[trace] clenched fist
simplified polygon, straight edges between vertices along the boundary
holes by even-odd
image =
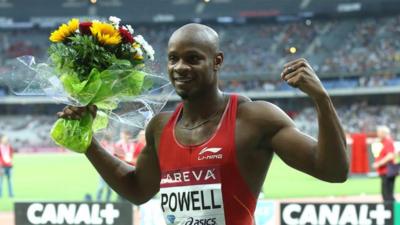
[[[313,98],[317,98],[324,97],[328,95],[326,90],[323,86],[320,80],[306,59],[300,58],[285,64],[283,72],[281,74],[281,78],[291,86],[299,89],[308,95]]]
[[[59,112],[57,113],[58,117],[66,119],[80,120],[85,114],[87,112],[89,112],[93,117],[94,118],[96,117],[97,109],[98,108],[94,105],[90,105],[85,107],[67,106],[65,107],[62,112]]]

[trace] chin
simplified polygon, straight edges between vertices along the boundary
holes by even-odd
[[[181,99],[185,100],[189,98],[189,94],[185,91],[180,90],[176,90],[177,95],[181,97]]]

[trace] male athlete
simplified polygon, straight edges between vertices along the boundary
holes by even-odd
[[[160,191],[161,207],[167,224],[250,225],[254,223],[253,215],[258,195],[262,186],[274,153],[290,166],[322,180],[330,182],[343,182],[347,179],[348,169],[345,135],[330,98],[309,63],[304,59],[299,59],[286,64],[280,77],[290,85],[306,93],[313,101],[318,114],[319,132],[317,140],[299,131],[292,120],[280,109],[273,104],[263,101],[252,101],[244,96],[223,94],[218,88],[218,74],[224,60],[224,56],[219,47],[219,38],[217,33],[208,26],[197,24],[188,24],[175,31],[169,39],[168,48],[168,69],[170,81],[183,101],[174,112],[164,112],[157,115],[149,122],[146,131],[146,146],[141,153],[135,169],[122,162],[108,153],[94,140],[86,153],[89,160],[112,188],[134,204],[143,204]],[[96,109],[93,105],[85,108],[67,107],[58,115],[64,118],[78,119],[89,110],[95,117]]]

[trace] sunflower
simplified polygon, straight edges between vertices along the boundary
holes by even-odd
[[[55,42],[61,42],[65,40],[65,38],[69,37],[70,35],[78,29],[79,25],[79,20],[74,18],[69,21],[68,24],[62,24],[56,31],[52,32],[49,38],[50,41]]]
[[[119,31],[116,29],[110,24],[98,22],[93,22],[93,23],[90,29],[93,35],[97,38],[99,42],[105,45],[115,45],[121,43],[121,37]]]

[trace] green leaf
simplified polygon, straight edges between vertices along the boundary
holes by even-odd
[[[108,116],[105,112],[101,111],[98,111],[95,119],[94,120],[92,127],[93,131],[96,132],[107,127],[108,125],[109,119],[108,121]]]
[[[76,73],[63,74],[61,77],[61,80],[66,91],[74,98],[78,100],[81,104],[86,105],[90,103],[96,95],[102,84],[100,77],[100,73],[95,69],[93,69],[89,76],[89,79],[81,82]]]

